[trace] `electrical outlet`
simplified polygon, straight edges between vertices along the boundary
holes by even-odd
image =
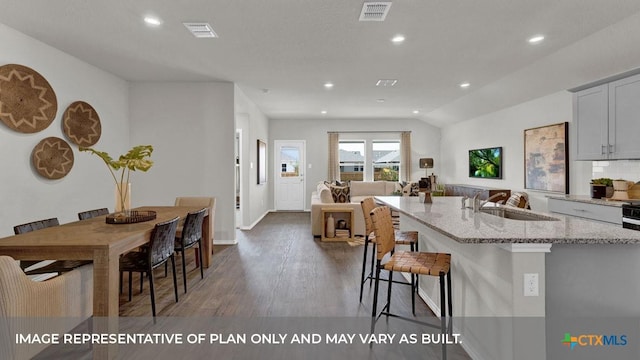
[[[524,296],[539,296],[539,273],[524,273]]]

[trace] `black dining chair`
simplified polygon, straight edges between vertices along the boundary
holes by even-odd
[[[183,280],[185,294],[187,291],[187,284],[185,250],[193,247],[197,245],[202,250],[202,226],[206,210],[204,207],[203,209],[193,212],[188,213],[185,220],[181,236],[175,238],[174,250],[181,253]],[[199,258],[199,265],[202,280],[204,278],[204,274],[202,258],[202,251],[197,251]]]
[[[20,266],[27,275],[35,275],[52,273],[56,273],[59,275],[62,273],[67,272],[84,265],[93,263],[89,260],[57,260],[47,265],[35,269],[27,270],[26,269],[42,261],[20,260]],[[19,225],[14,226],[14,233],[17,235],[52,227],[59,226],[59,222],[57,218],[51,218],[49,219],[39,220]]]
[[[99,208],[101,209],[97,209],[85,211],[78,213],[78,216],[79,220],[85,220],[93,218],[98,216],[105,215],[109,214],[109,210],[106,208]]]
[[[120,259],[120,272],[129,272],[129,301],[131,301],[132,291],[132,272],[140,272],[142,277],[145,272],[149,279],[152,310],[153,317],[156,317],[156,313],[153,270],[171,260],[173,275],[175,301],[178,302],[178,292],[176,270],[174,253],[175,255],[174,246],[178,217],[168,221],[156,224],[153,230],[149,244],[139,252],[130,252],[124,255]]]

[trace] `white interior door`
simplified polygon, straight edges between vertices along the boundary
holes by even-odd
[[[304,210],[304,204],[305,182],[304,178],[305,162],[305,142],[302,140],[274,140],[275,150],[275,205],[276,210]]]

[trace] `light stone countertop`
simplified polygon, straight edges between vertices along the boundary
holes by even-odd
[[[433,204],[425,204],[420,202],[418,197],[376,196],[377,200],[429,227],[461,243],[537,243],[560,244],[640,244],[640,231],[635,231],[611,224],[601,223],[558,214],[548,214],[523,210],[514,208],[508,208],[512,211],[537,215],[543,218],[554,218],[558,221],[530,221],[509,219],[481,212],[474,213],[472,209],[461,209],[461,197],[432,197]]]

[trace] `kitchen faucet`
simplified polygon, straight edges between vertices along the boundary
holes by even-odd
[[[473,198],[473,208],[474,212],[478,212],[486,203],[498,197],[505,197],[508,195],[504,192],[497,193],[484,200],[480,200],[479,197],[481,193],[482,192],[477,192]]]

